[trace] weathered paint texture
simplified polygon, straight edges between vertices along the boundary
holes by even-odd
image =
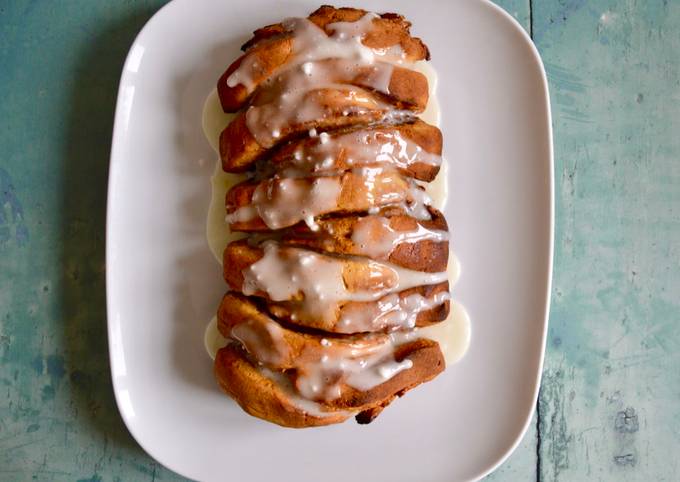
[[[505,466],[526,465],[525,459],[537,457],[539,480],[677,480],[680,467],[677,455],[680,445],[680,249],[680,1],[532,1],[532,34],[545,63],[550,87],[555,131],[556,223],[554,285],[546,361],[538,407],[538,440],[533,452],[522,445]],[[503,467],[493,478],[503,479]]]
[[[547,67],[555,129],[556,233],[553,301],[543,383],[533,424],[517,450],[490,480],[677,480],[680,469],[677,454],[680,444],[680,176],[680,1],[510,0],[498,2],[532,34]],[[115,96],[124,57],[138,30],[164,1],[124,1],[10,1],[0,5],[0,120],[0,303],[0,480],[88,481],[181,480],[146,456],[125,429],[116,410],[110,383],[105,330],[104,233],[107,169]]]
[[[680,200],[680,1],[533,1],[534,39],[545,61],[550,85],[555,128],[556,224],[554,285],[547,356],[539,404],[541,476],[546,480],[678,480],[680,436]]]
[[[162,2],[21,1],[0,3],[0,120],[0,338],[0,481],[87,481],[172,480],[179,479],[149,458],[128,434],[117,412],[110,383],[106,330],[104,268],[104,232],[108,159],[117,86],[125,55],[137,32]]]

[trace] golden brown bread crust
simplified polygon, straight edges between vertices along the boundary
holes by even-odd
[[[314,120],[293,122],[281,128],[275,146],[261,146],[248,128],[245,111],[240,112],[221,133],[219,144],[223,170],[236,173],[245,171],[265,155],[270,148],[280,145],[289,140],[306,135],[311,128],[320,132],[335,129],[356,126],[363,126],[382,121],[393,108],[377,95],[361,89],[342,90],[335,88],[321,88],[305,93],[305,102],[313,102],[325,112],[322,117]]]
[[[250,246],[247,239],[230,242],[226,247],[223,254],[223,276],[228,286],[234,291],[242,292],[244,279],[242,271],[258,261],[264,256],[264,252],[262,248]]]
[[[367,183],[365,178],[359,171],[347,171],[335,177],[340,184],[340,190],[334,207],[321,212],[316,212],[316,215],[362,213],[372,208],[409,200],[410,183],[403,177],[397,174],[383,172],[375,175],[375,182]],[[234,186],[228,191],[225,201],[227,213],[232,214],[238,209],[251,204],[256,190],[260,184],[266,192],[276,191],[281,182],[277,179],[268,179],[260,182],[247,180]],[[228,225],[232,231],[253,232],[269,231],[270,229],[257,214],[253,219],[243,221],[235,220]],[[294,180],[287,179],[285,182],[292,183],[301,188],[307,188],[312,186],[316,178],[298,178]],[[392,182],[381,182],[389,178]],[[281,229],[289,225],[281,225]]]
[[[312,231],[304,222],[282,231],[282,241],[287,244],[335,254],[352,255],[361,255],[365,254],[363,249],[353,241],[354,230],[363,218],[357,216],[327,217],[317,221],[318,231]],[[415,270],[420,270],[428,272],[440,272],[446,270],[449,253],[449,241],[420,240],[415,242],[406,242],[398,244],[387,256],[378,256],[374,254],[371,258],[381,261],[388,261],[396,265]],[[388,211],[380,214],[388,219],[390,228],[397,232],[408,231],[415,231],[420,226],[429,230],[448,231],[448,226],[442,213],[434,208],[428,207],[432,220],[418,220],[405,214],[398,210]],[[375,232],[373,241],[379,244],[381,232]]]
[[[331,143],[336,137],[350,133],[370,133],[377,136],[386,136],[398,134],[403,138],[411,141],[420,147],[426,152],[435,155],[440,156],[442,152],[442,135],[440,130],[435,126],[429,124],[419,119],[412,122],[396,125],[376,125],[367,127],[361,126],[347,129],[335,130],[328,133]],[[297,150],[305,151],[319,145],[320,141],[319,137],[307,137],[288,142],[278,149],[265,160],[268,168],[283,169],[295,167],[294,155]],[[416,162],[403,169],[399,169],[403,175],[427,182],[433,181],[439,171],[439,166],[422,162]],[[332,169],[340,171],[363,166],[354,159],[352,163],[348,162],[348,157],[344,151],[335,157]]]
[[[251,93],[244,85],[239,83],[232,87],[227,84],[228,79],[234,71],[236,71],[247,57],[256,59],[253,63],[256,67],[251,72],[253,82],[257,85],[263,82],[277,69],[288,61],[292,55],[293,40],[291,35],[280,36],[264,39],[257,46],[241,56],[232,63],[219,79],[217,85],[218,96],[224,112],[231,113],[236,112],[244,106]]]
[[[214,370],[215,376],[221,389],[239,404],[244,411],[255,417],[272,422],[285,427],[300,428],[329,425],[342,422],[354,414],[350,412],[337,412],[330,411],[322,417],[309,414],[296,405],[289,392],[279,384],[267,377],[247,359],[243,350],[234,344],[230,344],[218,351],[214,364]]]
[[[225,112],[236,112],[244,105],[251,92],[240,84],[230,88],[227,84],[227,79],[240,65],[246,56],[256,58],[256,68],[252,76],[256,87],[291,59],[293,43],[291,34],[286,32],[281,23],[255,30],[253,38],[241,47],[246,52],[234,62],[220,78],[217,85],[220,101]],[[373,20],[371,29],[362,41],[365,46],[376,49],[385,49],[397,45],[401,47],[410,62],[430,58],[428,49],[420,39],[412,37],[409,32],[410,23],[398,14],[386,13]],[[358,20],[368,12],[352,8],[337,8],[329,6],[322,6],[307,17],[328,34],[333,34],[329,24],[342,21],[351,22]]]
[[[248,413],[256,417],[287,427],[300,428],[310,426],[319,426],[342,422],[355,412],[368,412],[364,415],[358,414],[358,420],[363,423],[370,421],[385,407],[397,397],[418,385],[432,379],[445,369],[445,361],[437,343],[426,339],[422,339],[400,346],[395,351],[395,358],[398,362],[408,358],[413,362],[412,368],[402,371],[387,381],[369,390],[361,391],[345,385],[341,386],[341,395],[337,399],[317,404],[321,410],[328,410],[323,417],[311,415],[291,397],[292,392],[287,390],[282,384],[267,377],[247,359],[245,352],[233,343],[218,351],[214,364],[215,375],[221,388],[235,400]],[[294,372],[283,376],[290,376],[294,383],[295,376]]]

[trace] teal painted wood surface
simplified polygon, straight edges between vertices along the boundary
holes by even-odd
[[[680,110],[680,1],[643,0],[509,0],[498,2],[531,33],[545,62],[550,84],[555,133],[556,210],[555,268],[549,337],[543,383],[534,420],[518,449],[490,480],[678,480],[680,444]],[[128,434],[117,413],[110,383],[105,332],[104,222],[108,160],[115,94],[124,57],[137,31],[164,1],[44,1],[3,2],[0,6],[0,212],[0,480],[114,481],[119,480],[182,480],[147,457]]]
[[[553,299],[549,343],[539,406],[541,472],[545,480],[679,480],[680,474],[680,275],[680,11],[679,1],[565,1],[557,2],[534,2],[534,38],[546,64],[554,113],[557,216]]]

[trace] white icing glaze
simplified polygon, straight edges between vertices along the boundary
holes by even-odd
[[[259,320],[250,320],[238,324],[231,329],[230,336],[241,343],[246,349],[258,362],[271,365],[275,365],[279,363],[289,354],[287,346],[284,340],[283,330],[279,324],[271,320],[257,319]]]
[[[315,225],[313,217],[319,214],[331,211],[337,206],[337,199],[341,190],[340,178],[321,177],[311,180],[305,180],[293,178],[274,178],[260,184],[255,190],[250,204],[239,208],[233,213],[227,216],[227,223],[250,221],[259,216],[270,229],[277,229],[295,224],[304,219],[313,229]]]
[[[431,326],[417,329],[417,336],[419,337],[431,339],[438,342],[444,355],[447,366],[454,364],[464,356],[469,346],[471,338],[471,324],[470,319],[463,305],[456,301],[451,300],[449,314],[446,320]],[[450,289],[453,289],[459,278],[461,270],[460,263],[452,251],[449,256],[449,261],[448,268]]]
[[[204,103],[201,120],[204,134],[206,139],[215,152],[219,155],[219,142],[220,134],[228,124],[232,121],[236,114],[224,112],[220,103],[217,89],[213,89],[208,95]]]
[[[246,55],[237,69],[229,75],[226,82],[228,87],[233,88],[240,84],[246,88],[249,93],[256,87],[251,73],[257,69],[258,65],[256,56]]]
[[[445,231],[428,229],[419,224],[413,231],[399,231],[392,228],[389,219],[382,216],[370,215],[359,219],[353,228],[352,241],[359,249],[361,254],[374,258],[385,258],[401,243],[414,243],[427,240],[435,242],[444,242],[449,240],[449,233]]]
[[[288,368],[295,369],[297,374],[295,384],[299,392],[304,398],[312,400],[331,400],[340,396],[340,384],[344,383],[359,390],[368,390],[388,380],[401,371],[412,367],[411,360],[396,361],[393,354],[395,347],[405,342],[407,338],[380,334],[370,335],[353,340],[344,338],[332,340],[323,337],[319,346],[314,347],[314,341],[307,341],[311,346],[299,347],[300,353],[295,357],[284,339],[283,330],[279,324],[266,317],[259,317],[238,324],[231,329],[230,336],[240,342],[248,352],[258,363],[273,369]]]
[[[387,381],[400,372],[412,367],[412,361],[407,358],[398,362],[394,358],[394,345],[390,342],[386,342],[377,353],[367,357],[360,357],[324,355],[319,361],[306,363],[296,379],[295,385],[300,394],[305,398],[313,400],[332,400],[338,398],[341,394],[341,383],[362,391],[367,391]]]
[[[468,349],[471,337],[471,328],[469,315],[461,304],[455,301],[451,301],[449,316],[445,321],[428,327],[407,331],[397,331],[390,334],[393,343],[398,345],[420,338],[428,338],[438,342],[445,357],[447,367],[460,360]],[[221,335],[217,329],[215,316],[206,327],[204,337],[205,347],[209,356],[214,359],[217,351],[227,344],[228,340]],[[451,253],[448,270],[450,287],[454,286],[460,274],[460,266],[456,257]],[[327,339],[322,339],[322,345],[326,346],[330,343]]]
[[[406,190],[402,188],[403,184],[402,177],[393,167],[386,165],[370,166],[352,169],[352,172],[359,174],[363,179],[369,208],[368,212],[373,215],[383,206],[398,206],[418,220],[431,219],[427,206],[431,205],[432,201],[424,189],[415,181],[409,178],[403,178],[407,184]]]
[[[283,160],[282,166],[279,170],[283,177],[300,177],[312,174],[321,175],[331,174],[347,168],[382,164],[405,170],[417,163],[436,166],[441,166],[441,157],[423,150],[420,146],[408,138],[404,138],[397,129],[362,130],[339,134],[321,133],[315,142],[302,144],[296,148],[289,159]],[[266,164],[263,173],[269,175],[276,165]]]
[[[270,147],[292,130],[304,129],[306,124],[339,112],[334,112],[334,104],[344,105],[341,112],[344,116],[374,111],[385,116],[386,121],[399,119],[413,114],[395,110],[388,104],[367,93],[364,89],[369,89],[385,94],[391,93],[389,87],[393,69],[392,63],[403,63],[400,47],[376,50],[364,46],[362,40],[371,27],[375,15],[369,13],[356,22],[338,22],[329,25],[330,36],[307,18],[291,18],[283,22],[284,29],[292,34],[292,59],[261,83],[246,113],[246,123],[249,130],[261,146]],[[232,87],[241,82],[250,93],[254,86],[252,76],[256,56],[246,56],[240,66],[228,77],[227,84]],[[327,89],[335,90],[334,97],[343,96],[344,100],[328,101],[325,97]],[[361,88],[350,84],[360,84]]]
[[[466,353],[469,347],[471,339],[471,324],[469,316],[463,305],[456,301],[451,301],[449,315],[445,321],[444,321],[428,327],[418,329],[418,336],[422,338],[427,338],[438,342],[441,350],[445,358],[446,365],[450,366],[459,361]]]
[[[327,117],[333,113],[334,107],[328,104],[324,98],[329,90],[334,90],[336,97],[342,96],[343,100],[334,100],[333,103],[347,104],[343,109],[343,115],[359,115],[374,111],[383,116],[388,114],[389,104],[379,100],[363,89],[345,84],[336,83],[314,76],[301,75],[294,83],[284,84],[285,91],[279,95],[273,94],[281,88],[275,85],[271,87],[261,86],[272,91],[260,91],[246,112],[246,125],[260,146],[270,147],[277,143],[282,134],[301,129],[313,122]]]
[[[386,169],[380,165],[373,167],[366,167],[356,168],[351,171],[363,178],[363,182],[366,187],[366,196],[369,206],[382,206],[405,201],[403,191],[396,189],[391,189],[392,186],[397,186],[395,179],[399,178],[396,171]],[[387,190],[382,190],[383,184],[391,187]]]
[[[428,220],[432,218],[426,206],[431,206],[433,203],[432,199],[424,188],[416,182],[410,179],[410,186],[407,197],[408,202],[402,203],[403,209],[416,219],[423,220]]]
[[[372,26],[373,19],[378,17],[373,13],[368,13],[356,22],[336,22],[326,26],[333,32],[329,35],[307,18],[290,18],[283,21],[284,29],[293,33],[293,51],[296,56],[304,61],[317,60],[329,58],[343,58],[372,63],[376,57],[373,50],[363,45],[362,39]]]
[[[420,61],[412,65],[413,69],[423,74],[428,79],[429,93],[427,108],[418,116],[424,121],[430,124],[437,126],[441,125],[441,114],[439,102],[436,93],[438,82],[437,74],[430,62]],[[433,200],[433,206],[438,210],[443,211],[447,203],[448,195],[448,162],[443,158],[437,177],[431,182],[426,185],[426,190]]]
[[[311,71],[310,62],[333,58],[349,60],[363,64],[371,64],[378,60],[399,64],[403,63],[403,52],[400,46],[396,45],[387,49],[372,49],[363,45],[362,40],[366,33],[370,30],[373,19],[377,17],[374,13],[368,13],[357,22],[337,22],[326,26],[333,32],[328,36],[324,30],[306,18],[288,18],[282,22],[285,30],[291,33],[293,42],[292,49],[293,60],[283,68],[293,68],[303,64],[303,72]],[[238,68],[227,78],[227,85],[232,88],[241,83],[250,93],[254,88],[253,73],[258,68],[256,56],[246,55]]]
[[[263,366],[257,366],[257,368],[263,376],[275,382],[279,389],[284,392],[288,401],[301,411],[314,417],[323,418],[336,415],[340,415],[349,416],[354,414],[355,412],[345,410],[331,411],[325,410],[320,404],[300,396],[289,379],[283,374],[269,369]]]
[[[387,263],[381,263],[364,258],[357,258],[356,263],[362,263],[369,272],[371,279],[382,280],[375,283],[372,290],[349,291],[345,285],[343,273],[346,264],[340,259],[296,248],[282,248],[274,241],[266,241],[264,245],[264,255],[260,260],[243,270],[244,281],[242,290],[244,294],[251,295],[260,291],[266,293],[272,301],[285,301],[303,298],[299,309],[306,316],[327,320],[333,316],[339,301],[375,301],[389,294],[405,290],[416,286],[438,284],[448,279],[448,273],[427,273],[410,270]]]
[[[386,328],[391,329],[410,329],[415,327],[417,317],[419,313],[439,306],[451,298],[449,292],[440,292],[428,298],[416,293],[401,298],[396,292],[381,299],[375,304],[370,307],[362,305],[351,305],[343,308],[339,322],[339,326],[343,332],[352,333]]]
[[[228,339],[222,336],[217,327],[217,318],[215,315],[205,328],[204,337],[204,344],[206,351],[210,357],[210,358],[214,360],[219,349],[227,345]]]
[[[344,177],[319,176],[306,178],[290,177],[274,177],[260,183],[255,190],[249,204],[240,207],[226,217],[227,223],[246,222],[260,217],[269,229],[278,229],[291,226],[303,220],[314,230],[318,229],[315,220],[316,216],[335,211],[338,206],[338,200],[343,188]],[[354,191],[352,192],[356,205],[361,206],[361,201],[369,209],[393,205],[401,206],[405,211],[418,219],[431,219],[427,207],[432,201],[424,190],[414,180],[404,178],[390,166],[377,166],[356,168],[352,170]]]
[[[209,247],[216,259],[221,265],[223,250],[229,242],[244,237],[242,233],[231,232],[224,218],[224,202],[226,194],[231,187],[245,179],[244,175],[225,173],[222,169],[221,161],[218,157],[211,178],[211,196],[206,225],[206,235]],[[216,90],[213,90],[206,99],[203,110],[202,119],[203,130],[207,140],[217,153],[219,149],[219,135],[224,128],[233,118],[235,114],[225,114],[222,110]]]

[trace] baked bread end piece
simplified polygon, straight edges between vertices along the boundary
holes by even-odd
[[[343,422],[354,413],[342,411],[332,411],[324,412],[323,416],[316,416],[303,411],[291,401],[290,394],[279,384],[267,377],[247,359],[244,351],[235,344],[230,344],[219,350],[215,359],[214,369],[215,375],[221,389],[239,404],[244,411],[253,416],[288,428],[302,428],[334,424]]]

